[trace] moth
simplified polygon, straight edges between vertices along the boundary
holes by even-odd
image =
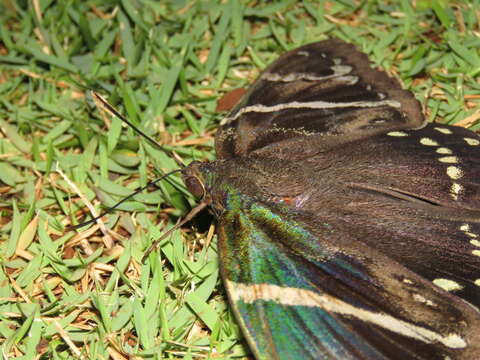
[[[480,359],[480,136],[461,127],[426,123],[420,105],[413,95],[385,73],[371,68],[368,58],[352,45],[339,40],[329,40],[306,45],[286,53],[264,71],[218,129],[215,140],[217,160],[209,163],[194,162],[182,170],[183,179],[190,192],[211,208],[218,220],[219,254],[222,278],[231,305],[255,359]]]
[[[284,54],[264,71],[219,127],[215,140],[216,160],[212,162],[193,162],[180,170],[188,190],[202,201],[185,219],[182,224],[208,205],[216,216],[221,276],[232,308],[255,359],[338,359],[342,360],[411,359],[480,360],[480,136],[464,128],[426,122],[419,102],[394,79],[371,67],[367,56],[348,43],[333,39],[303,46]]]

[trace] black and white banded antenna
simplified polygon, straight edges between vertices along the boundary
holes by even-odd
[[[156,147],[174,159],[178,166],[184,169],[186,166],[174,151],[169,150],[165,148],[161,145],[155,140],[140,129],[131,122],[111,105],[108,101],[95,91],[91,91],[91,94],[97,106],[103,109],[119,119],[123,122],[128,125],[138,134],[147,140]]]
[[[169,172],[161,176],[161,177],[150,182],[144,186],[136,190],[118,202],[113,206],[108,208],[99,215],[89,220],[73,226],[68,227],[68,229],[75,230],[88,225],[92,224],[96,222],[104,216],[112,212],[122,204],[136,195],[142,192],[150,187],[155,185],[159,182],[171,175],[178,172],[182,172],[182,169],[176,169]]]
[[[74,230],[94,223],[106,215],[113,212],[117,208],[126,201],[150,187],[155,185],[162,180],[175,173],[182,171],[186,166],[176,154],[175,152],[166,149],[151,137],[137,127],[118,111],[105,99],[101,95],[94,91],[91,91],[91,95],[98,107],[103,109],[131,127],[135,132],[149,141],[153,145],[173,158],[177,164],[182,169],[177,169],[163,175],[159,178],[152,181],[132,193],[118,202],[113,206],[108,208],[99,215],[89,220],[73,226],[68,228]]]
[[[111,105],[100,95],[92,90],[92,96],[98,106],[102,108],[128,125],[136,132],[158,148],[171,156],[175,161],[179,165],[180,169],[176,169],[161,176],[161,177],[150,182],[144,186],[138,189],[99,215],[85,222],[70,227],[70,229],[77,229],[96,222],[104,216],[114,211],[119,206],[136,195],[161,181],[171,175],[185,170],[186,166],[176,154],[175,152],[166,149],[128,120]],[[195,207],[180,221],[174,226],[167,231],[149,247],[142,258],[142,264],[150,254],[150,253],[156,249],[161,241],[193,218],[211,203],[208,199],[203,198],[201,202]]]

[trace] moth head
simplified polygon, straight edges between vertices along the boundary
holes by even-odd
[[[200,168],[203,164],[200,162],[194,161],[187,167],[182,171],[183,180],[186,186],[190,193],[196,197],[202,198],[206,195],[205,183]]]

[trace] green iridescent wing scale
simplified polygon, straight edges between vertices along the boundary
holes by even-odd
[[[469,359],[478,348],[471,345],[480,341],[480,323],[477,310],[445,291],[435,287],[428,281],[398,263],[360,242],[344,228],[326,222],[319,227],[316,219],[300,214],[292,214],[292,210],[281,206],[275,207],[254,202],[230,190],[227,202],[235,203],[235,210],[228,211],[220,221],[220,255],[223,276],[229,297],[250,344],[258,359],[431,359],[449,356],[453,359]]]

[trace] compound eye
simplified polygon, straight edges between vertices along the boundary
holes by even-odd
[[[190,192],[191,193],[196,197],[202,197],[204,194],[204,187],[200,180],[197,177],[193,176],[189,176],[184,179],[184,181],[186,186]]]

